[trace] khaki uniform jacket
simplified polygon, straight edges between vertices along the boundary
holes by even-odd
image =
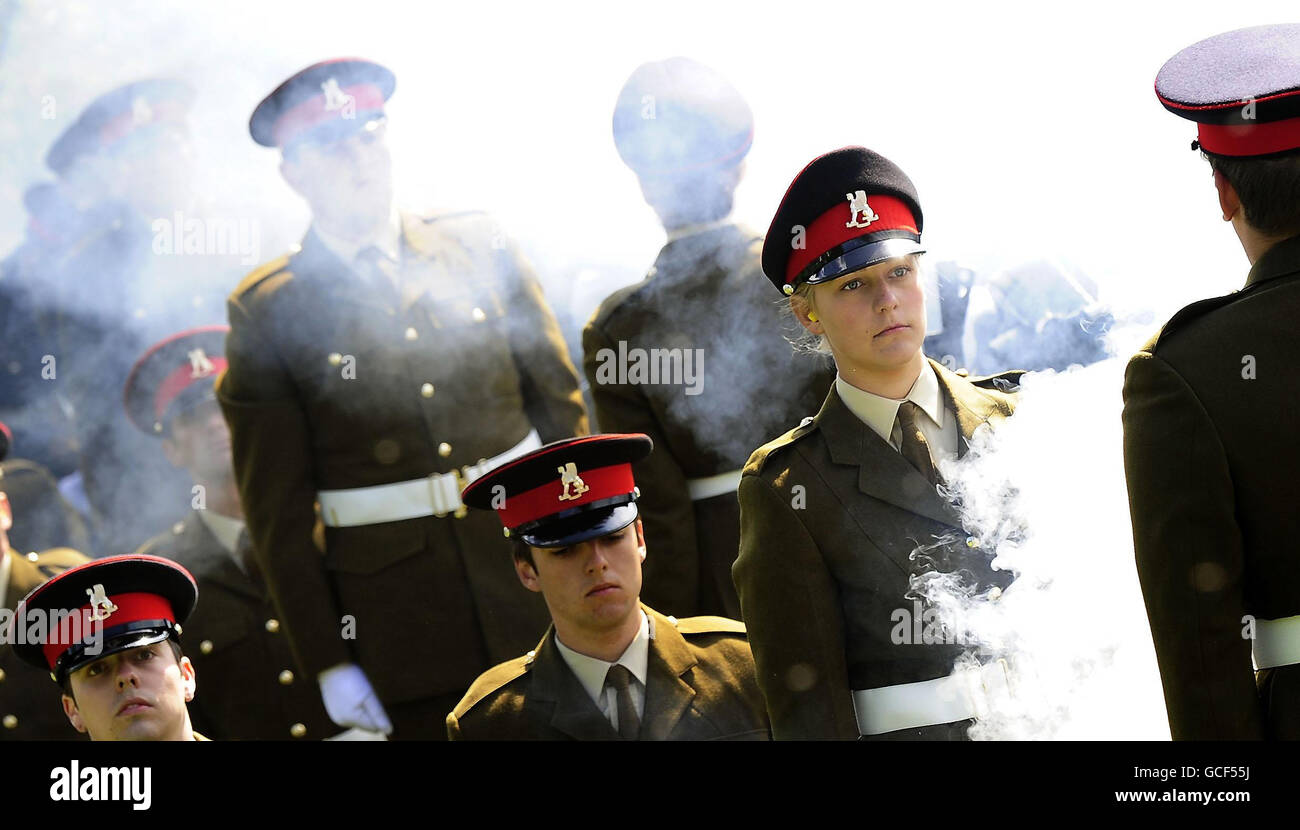
[[[457,470],[507,451],[536,429],[544,442],[587,432],[576,372],[530,267],[480,214],[404,220],[402,265],[432,282],[434,289],[404,303],[390,280],[355,273],[309,232],[299,252],[263,267],[246,278],[229,300],[228,368],[218,380],[217,393],[232,434],[234,465],[248,526],[265,578],[307,677],[344,661],[359,663],[385,704],[462,692],[482,670],[525,648],[548,618],[540,598],[520,596],[507,541],[490,510],[324,530],[324,555],[312,541],[316,491],[390,484]]]
[[[1176,739],[1300,739],[1300,664],[1254,673],[1248,617],[1271,620],[1300,614],[1300,476],[1300,384],[1296,368],[1300,358],[1300,237],[1276,244],[1256,261],[1242,290],[1183,308],[1128,364],[1124,388],[1124,453],[1137,563],[1162,678],[1172,735]]]
[[[198,582],[199,602],[184,626],[180,643],[195,667],[199,687],[189,709],[194,727],[218,740],[320,740],[343,731],[326,715],[315,678],[303,674],[293,660],[287,636],[264,587],[246,575],[196,513],[143,545],[138,552],[168,558],[186,567]]]
[[[738,619],[741,610],[729,572],[739,546],[739,505],[734,491],[692,502],[686,482],[741,469],[753,448],[817,411],[835,375],[827,358],[794,352],[783,332],[780,305],[760,267],[762,237],[736,225],[727,225],[668,242],[644,281],[616,292],[604,301],[588,323],[583,334],[584,368],[592,393],[598,427],[603,432],[644,432],[655,442],[652,455],[634,465],[647,546],[657,554],[646,566],[642,594],[648,603],[675,615],[715,614]],[[686,384],[612,384],[602,371],[622,345],[625,350],[702,350],[703,369],[695,395]],[[771,383],[773,377],[800,379],[788,384]]]
[[[768,740],[769,734],[766,714],[754,675],[752,656],[741,623],[713,616],[678,620],[641,605],[650,620],[651,640],[647,670],[645,707],[639,740]],[[619,740],[619,736],[561,657],[551,627],[533,652],[497,666],[480,676],[447,719],[448,736],[453,740]]]
[[[859,735],[851,692],[948,676],[962,645],[893,643],[894,610],[913,611],[908,581],[926,571],[970,570],[982,589],[1008,586],[1011,574],[991,571],[988,555],[963,531],[956,510],[899,453],[850,412],[833,388],[817,416],[755,451],[745,469],[739,491],[741,510],[741,548],[733,572],[776,739],[856,739]],[[974,432],[1013,414],[1019,372],[968,381],[931,360],[950,408],[957,416],[962,454]],[[883,738],[962,738],[969,722],[888,733]],[[912,556],[917,547],[927,548],[923,556]]]
[[[18,659],[11,645],[0,646],[0,740],[89,740],[74,729],[63,712],[60,701],[61,691],[48,672],[38,670]],[[91,561],[77,550],[58,548],[24,556],[11,549],[7,554],[10,561],[9,577],[3,607],[10,612],[31,591],[50,578],[67,569]]]

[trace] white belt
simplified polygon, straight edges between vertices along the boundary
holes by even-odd
[[[986,715],[989,711],[989,700],[998,695],[1011,696],[1010,671],[1004,658],[980,667],[961,669],[948,676],[931,680],[864,690],[854,690],[852,694],[860,735],[876,735],[898,730],[951,723]]]
[[[742,476],[742,469],[738,469],[707,477],[687,480],[688,491],[692,501],[707,499],[737,490]]]
[[[465,509],[460,497],[465,486],[494,468],[542,446],[535,428],[514,447],[492,458],[480,460],[478,464],[418,479],[382,485],[318,492],[322,521],[329,527],[349,527],[433,516],[441,517],[451,513],[463,516]]]
[[[1274,620],[1256,619],[1255,637],[1252,643],[1252,650],[1256,669],[1263,669],[1300,663],[1300,616],[1293,616]]]

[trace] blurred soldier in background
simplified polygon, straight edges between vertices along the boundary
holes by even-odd
[[[1107,358],[1105,336],[1114,323],[1112,313],[1097,300],[1097,284],[1085,275],[1052,262],[1040,261],[1018,266],[994,275],[985,285],[992,308],[982,308],[975,314],[972,325],[975,347],[970,368],[977,373],[995,372],[1009,366],[1030,371],[1050,369],[1061,371],[1072,365],[1088,365]]]
[[[16,539],[15,526],[20,527],[27,522],[20,511],[15,510],[9,496],[16,484],[20,491],[30,489],[33,483],[44,483],[49,478],[47,472],[24,481],[22,476],[9,476],[10,468],[6,466],[0,477],[0,609],[12,612],[23,597],[46,580],[66,569],[89,561],[82,553],[66,547],[20,554],[25,548],[10,544]],[[71,740],[78,737],[50,692],[49,680],[25,668],[15,669],[19,661],[10,645],[0,643],[0,740]],[[7,429],[0,423],[0,462],[7,465],[15,462],[5,459],[8,448]]]
[[[230,436],[213,391],[218,372],[225,367],[224,346],[227,326],[209,326],[176,334],[152,347],[136,364],[125,387],[127,415],[142,432],[161,439],[161,449],[171,463],[186,471],[194,483],[191,514],[146,544],[137,553],[162,556],[180,563],[195,577],[203,600],[185,625],[180,641],[205,684],[190,706],[194,726],[212,739],[279,740],[290,738],[322,739],[341,731],[327,718],[316,683],[299,676],[285,632],[275,613],[252,554],[231,466]]]
[[[12,457],[12,435],[7,425],[0,421],[0,490],[7,495],[12,513],[23,517],[23,521],[9,532],[9,543],[19,551],[41,550],[58,547],[69,547],[79,550],[89,550],[89,539],[85,525],[78,513],[61,495],[54,477],[48,469],[26,458]]]
[[[59,181],[31,190],[28,206],[36,233],[7,264],[0,313],[5,322],[5,389],[0,407],[20,425],[19,440],[30,432],[42,437],[31,445],[62,477],[69,440],[59,421],[71,418],[80,476],[61,484],[66,496],[90,518],[93,550],[98,553],[131,551],[155,529],[184,514],[186,488],[183,477],[164,462],[126,420],[117,401],[131,363],[147,344],[192,315],[220,308],[219,280],[208,276],[201,257],[175,258],[156,255],[174,235],[157,230],[192,212],[192,153],[187,123],[193,90],[175,80],[149,79],[112,90],[93,101],[50,147],[45,160]]]
[[[760,267],[761,235],[727,220],[753,137],[752,114],[738,91],[714,70],[681,57],[637,67],[619,95],[613,117],[614,139],[622,160],[637,174],[645,200],[658,214],[669,239],[643,281],[610,295],[595,313],[583,333],[584,365],[601,431],[647,434],[655,446],[650,456],[634,465],[647,542],[657,553],[645,569],[644,597],[649,604],[675,615],[716,614],[739,619],[740,608],[729,572],[739,545],[739,510],[735,491],[750,450],[816,412],[835,375],[828,362],[818,356],[792,353]],[[628,362],[639,355],[657,365],[657,378],[638,381]],[[674,350],[665,363],[661,350]]]
[[[336,723],[392,733],[395,738],[445,738],[444,717],[481,671],[526,649],[547,619],[541,600],[521,601],[502,530],[489,513],[467,514],[459,495],[466,481],[545,442],[588,431],[575,371],[530,266],[481,214],[400,216],[394,206],[391,161],[385,141],[384,104],[395,88],[392,72],[367,60],[345,59],[318,63],[293,75],[258,105],[249,124],[255,142],[282,150],[284,179],[310,204],[314,221],[300,249],[251,273],[229,299],[228,368],[216,387],[231,433],[240,496],[256,556],[300,663],[320,686],[326,709]],[[312,541],[318,501],[325,550]]]

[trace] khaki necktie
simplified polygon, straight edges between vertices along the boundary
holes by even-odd
[[[897,416],[901,433],[900,450],[903,457],[914,467],[933,485],[939,484],[939,478],[930,453],[928,443],[918,424],[919,408],[914,402],[909,400],[903,402],[899,407]]]
[[[607,671],[606,684],[613,687],[616,692],[619,736],[625,740],[637,740],[639,733],[640,723],[631,689],[633,676],[629,669],[618,663]]]

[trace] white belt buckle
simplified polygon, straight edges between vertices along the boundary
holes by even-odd
[[[460,494],[465,484],[460,468],[456,468],[447,473],[435,473],[428,476],[430,502],[434,517],[442,518],[451,513],[455,513],[458,517],[464,515],[465,507],[461,501]]]

